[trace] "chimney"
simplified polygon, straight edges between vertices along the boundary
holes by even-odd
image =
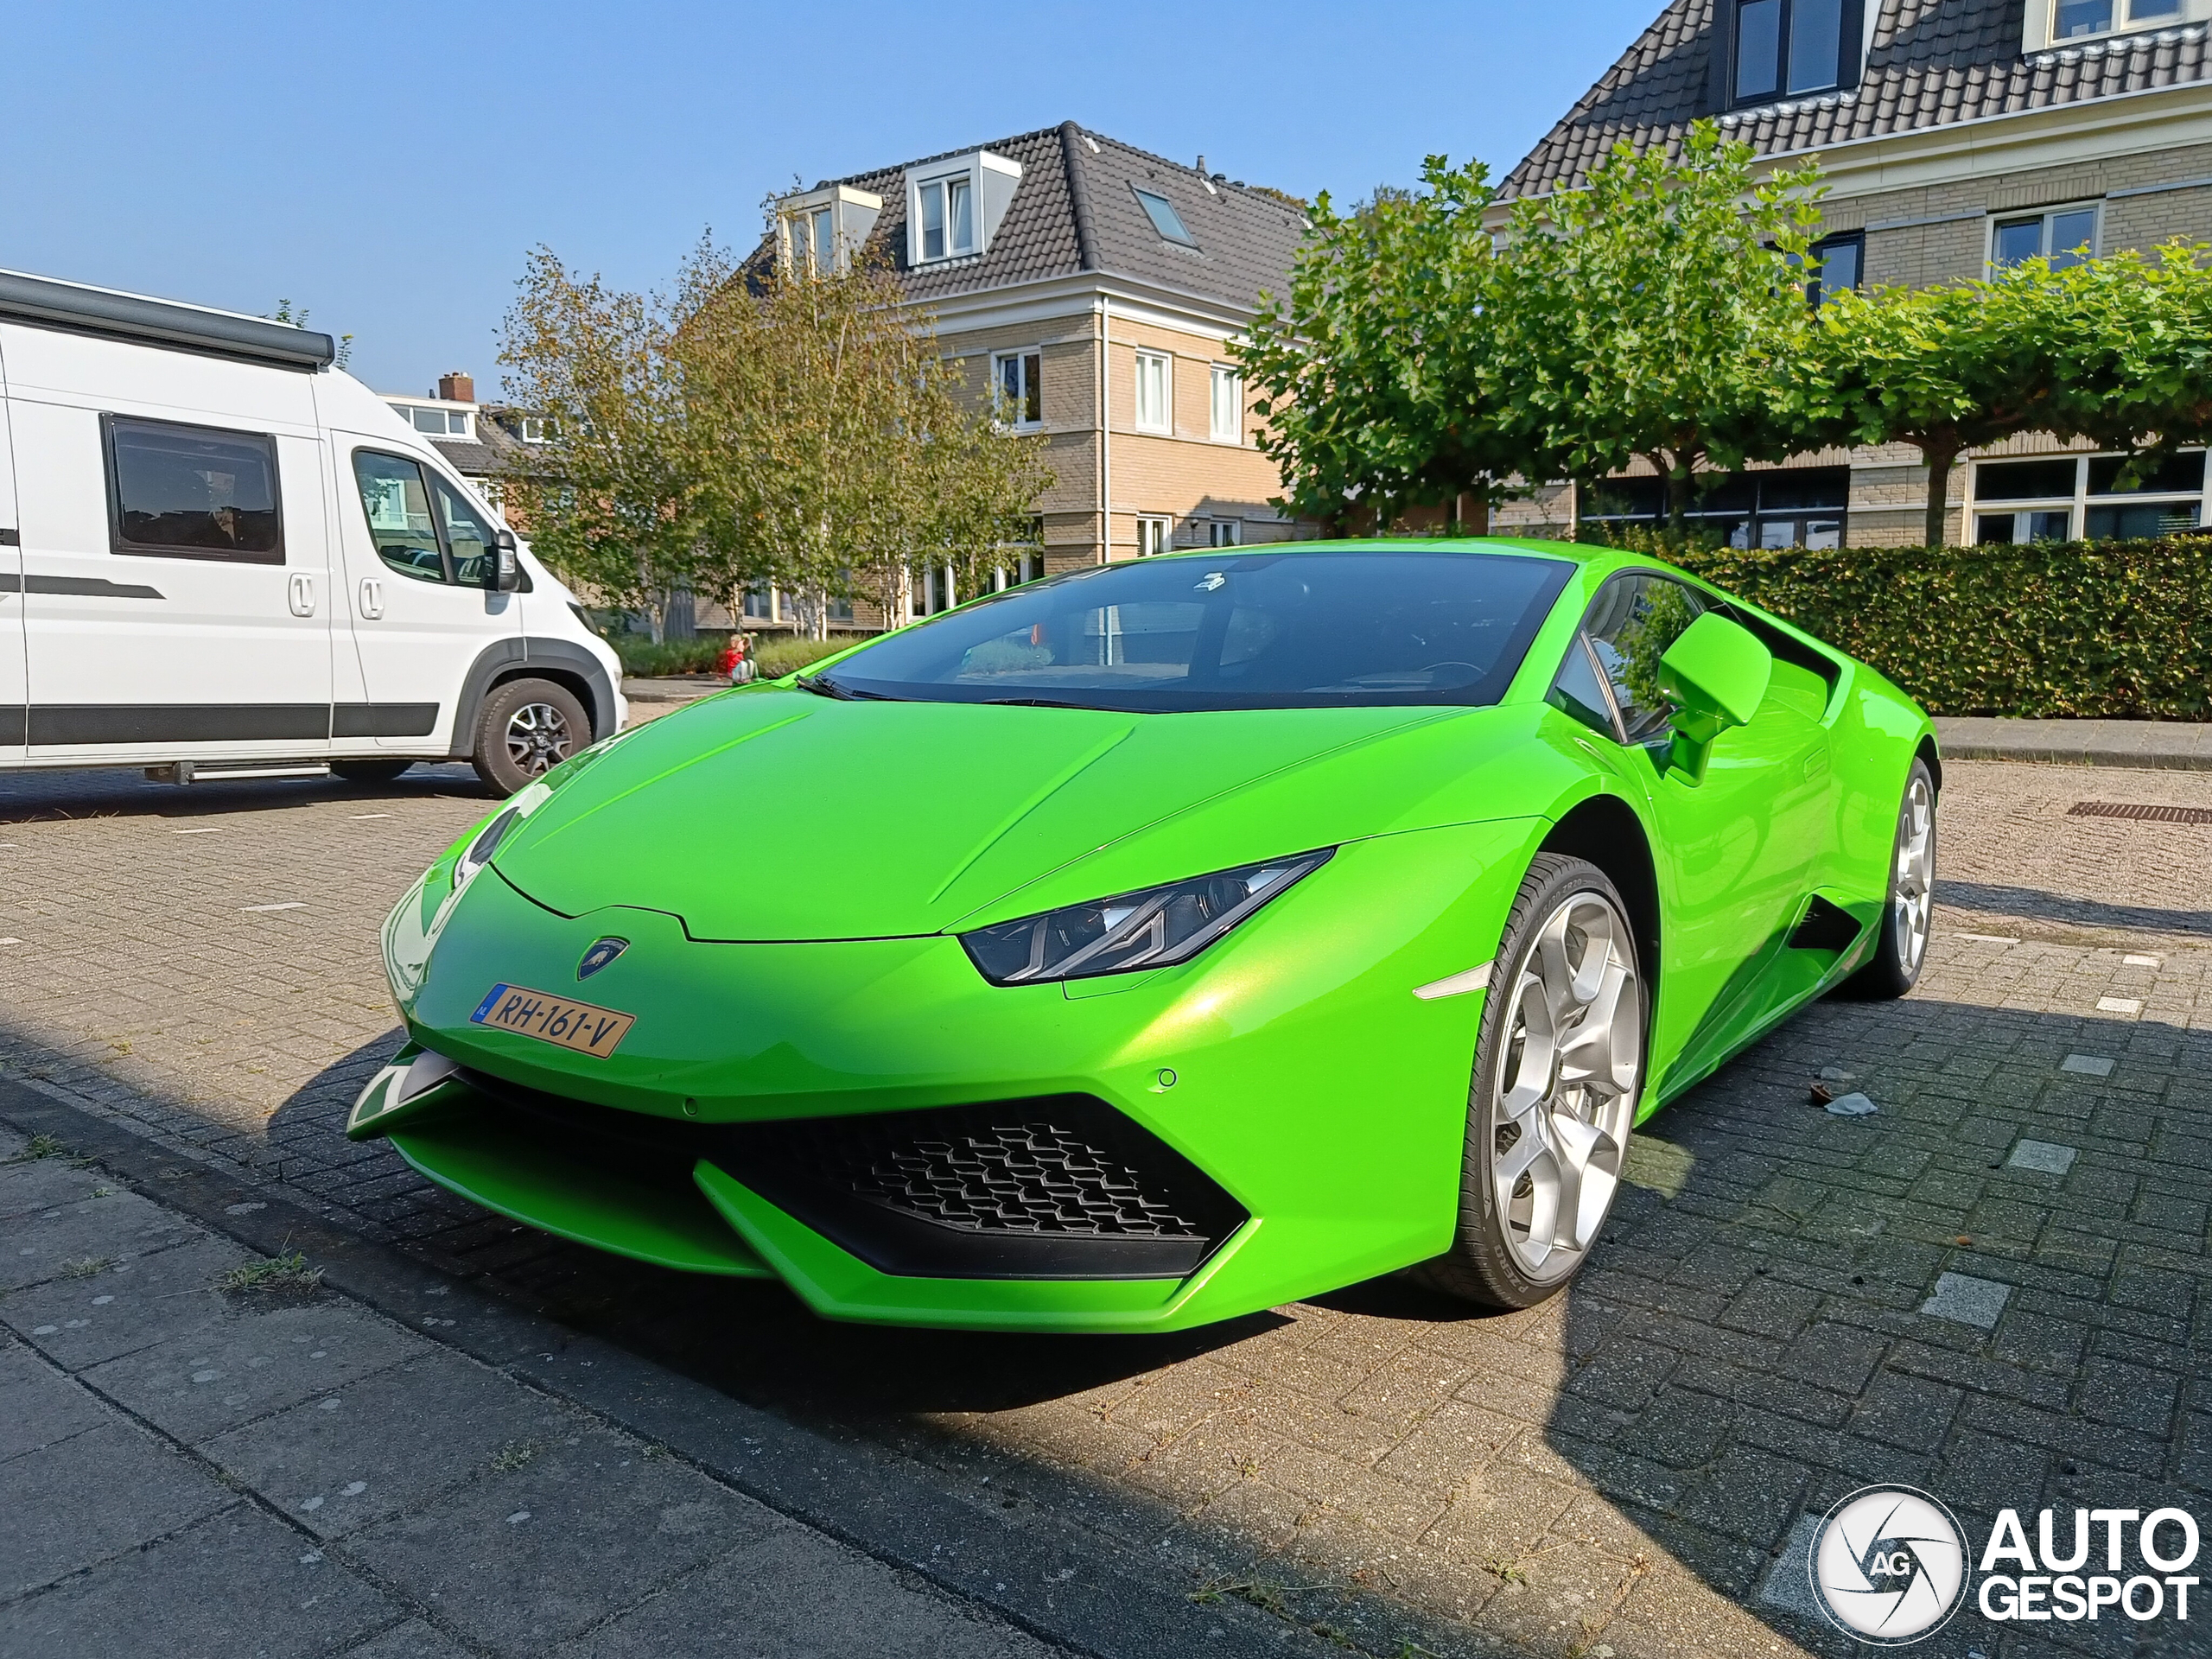
[[[1201,152],[1197,158],[1196,170],[1201,177],[1206,176],[1207,171],[1205,157]]]
[[[437,385],[437,395],[441,399],[473,404],[475,400],[472,376],[465,371],[454,371],[440,377]]]

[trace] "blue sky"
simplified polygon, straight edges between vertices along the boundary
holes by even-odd
[[[495,378],[496,333],[527,247],[543,241],[571,265],[635,289],[660,283],[704,226],[737,244],[758,234],[761,199],[798,175],[810,182],[1072,119],[1137,145],[1297,194],[1359,197],[1378,182],[1409,183],[1433,150],[1509,168],[1657,11],[1659,0],[1589,0],[1573,13],[1499,0],[1443,3],[996,4],[761,6],[702,3],[271,5],[168,3],[11,8],[6,114],[0,121],[0,265],[264,314],[288,297],[320,327],[355,335],[353,368],[379,391],[423,391],[448,367]]]

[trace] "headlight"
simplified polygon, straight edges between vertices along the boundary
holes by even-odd
[[[957,936],[980,971],[994,985],[1014,985],[1151,969],[1188,960],[1329,859],[1335,849],[1324,849],[988,926]]]

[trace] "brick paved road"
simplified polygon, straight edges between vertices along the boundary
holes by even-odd
[[[1446,1617],[1461,1633],[1548,1653],[1732,1654],[1846,1650],[1790,1611],[1785,1546],[1840,1494],[1873,1479],[1925,1485],[1980,1529],[1997,1508],[2187,1506],[2212,1485],[2212,1403],[2200,1354],[2212,1121],[2212,828],[2066,817],[2078,798],[2212,805],[2212,775],[1957,763],[1942,807],[1944,903],[1928,978],[1903,1004],[1822,1004],[1655,1122],[1640,1139],[1610,1248],[1568,1297],[1529,1314],[1480,1319],[1389,1281],[1176,1340],[1054,1341],[880,1332],[818,1325],[772,1287],[682,1281],[557,1246],[425,1190],[385,1150],[348,1148],[335,1130],[345,1104],[396,1039],[373,957],[374,924],[393,893],[486,807],[461,772],[440,769],[376,792],[308,784],[188,792],[84,774],[0,785],[0,1065],[423,1253],[751,1401],[912,1452],[952,1486],[1083,1491],[1086,1524],[1133,1547],[1230,1538],[1258,1564],[1224,1590],[1325,1622],[1347,1593],[1393,1597]],[[2032,1643],[1967,1614],[1932,1647],[1940,1653],[2212,1649],[2183,1626],[2116,1625],[2041,1625]],[[1848,1071],[1882,1108],[1872,1118],[1836,1119],[1806,1104],[1807,1083],[1825,1066]]]

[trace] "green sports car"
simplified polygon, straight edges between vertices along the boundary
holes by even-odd
[[[1195,550],[1076,570],[982,597],[776,683],[731,690],[599,744],[536,780],[440,858],[389,917],[384,957],[410,1042],[359,1096],[348,1133],[385,1137],[430,1180],[546,1231],[674,1269],[775,1278],[831,1319],[1036,1331],[1160,1332],[1245,1313],[1402,1268],[1481,1305],[1526,1306],[1560,1289],[1600,1240],[1633,1126],[1815,996],[1902,995],[1918,977],[1929,933],[1939,761],[1928,716],[1879,674],[1786,624],[1649,558],[1543,542],[1381,540]]]

